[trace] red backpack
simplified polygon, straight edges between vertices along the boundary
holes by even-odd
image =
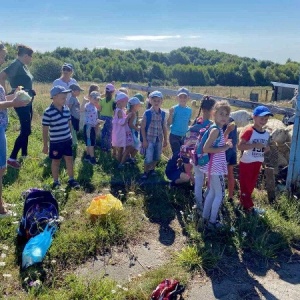
[[[173,279],[165,279],[160,283],[152,293],[151,296],[151,300],[173,300],[177,299],[177,295],[181,295],[183,293],[184,289],[184,288],[177,280]]]

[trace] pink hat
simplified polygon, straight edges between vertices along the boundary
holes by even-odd
[[[113,84],[109,83],[110,84],[107,84],[105,88],[106,92],[114,92],[115,90],[115,88]]]

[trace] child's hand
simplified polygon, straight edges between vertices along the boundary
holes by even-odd
[[[260,149],[265,148],[265,145],[262,143],[256,143],[254,144],[255,148]]]
[[[167,140],[164,140],[163,143],[163,148],[167,147],[168,144]]]
[[[227,146],[229,147],[227,148],[232,148],[233,147],[232,140],[231,139],[227,139],[226,143],[224,144]]]
[[[44,145],[43,148],[42,152],[45,154],[48,154],[48,145]]]
[[[174,111],[174,107],[171,107],[169,110],[169,114],[172,115],[173,115]]]
[[[148,147],[148,143],[145,139],[142,143],[142,147],[145,149],[149,148]]]
[[[18,98],[18,96],[12,100],[13,106],[14,107],[22,107],[27,106],[28,102],[26,101],[22,101],[22,100]]]

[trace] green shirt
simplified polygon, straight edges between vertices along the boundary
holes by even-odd
[[[113,105],[114,101],[113,98],[109,101],[107,103],[106,98],[104,98],[100,100],[101,110],[101,116],[113,117]]]
[[[7,77],[12,89],[14,89],[18,87],[18,86],[22,86],[25,88],[24,89],[28,90],[32,89],[32,83],[33,77],[26,65],[23,64],[20,60],[16,59],[10,64],[10,65],[3,70],[6,73]]]

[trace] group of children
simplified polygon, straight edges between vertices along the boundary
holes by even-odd
[[[252,196],[264,157],[264,153],[268,151],[269,133],[263,129],[267,122],[269,117],[273,115],[267,107],[263,106],[256,107],[253,112],[253,125],[246,126],[241,133],[238,142],[237,129],[234,121],[230,116],[231,108],[227,101],[216,101],[211,97],[205,96],[202,101],[198,114],[191,126],[189,126],[191,111],[187,104],[189,97],[188,89],[180,88],[177,95],[178,104],[170,109],[168,121],[170,128],[169,142],[173,153],[167,164],[166,173],[168,179],[172,181],[172,185],[175,185],[186,182],[192,182],[194,185],[195,200],[198,211],[210,228],[218,228],[223,225],[217,220],[218,212],[225,195],[225,183],[224,176],[227,174],[228,200],[232,201],[234,190],[235,181],[233,169],[237,163],[237,150],[243,151],[239,164],[240,202],[242,208],[247,212],[252,212],[258,214],[262,214],[264,210],[254,207]],[[194,133],[199,137],[201,130],[207,131],[208,138],[203,145],[202,153],[210,155],[207,164],[198,164],[188,156],[182,155],[181,147],[185,147],[184,143],[186,138],[189,134]],[[203,189],[205,185],[206,180],[206,190],[203,194]]]
[[[234,121],[230,116],[231,108],[227,101],[215,101],[212,97],[204,96],[198,114],[193,123],[189,124],[193,110],[187,105],[189,98],[189,91],[185,88],[180,88],[177,93],[178,104],[170,108],[168,119],[165,111],[161,109],[164,95],[159,91],[154,91],[148,95],[151,107],[144,112],[141,123],[138,123],[138,114],[143,98],[139,93],[130,99],[126,89],[121,89],[113,96],[115,89],[113,84],[106,85],[106,98],[102,99],[97,85],[91,85],[88,96],[80,106],[78,97],[82,90],[78,84],[73,84],[67,89],[61,86],[54,86],[50,92],[52,103],[44,112],[42,121],[43,129],[44,153],[49,153],[52,163],[53,188],[60,185],[58,177],[60,160],[64,155],[69,179],[68,183],[71,187],[78,188],[80,184],[74,179],[73,169],[72,147],[76,133],[79,129],[80,111],[84,111],[84,125],[83,129],[86,148],[85,160],[92,164],[96,164],[94,149],[100,124],[104,122],[100,146],[103,151],[109,151],[113,146],[113,154],[119,163],[118,168],[122,169],[126,160],[135,164],[135,156],[140,149],[144,156],[144,172],[141,179],[145,180],[150,176],[155,174],[155,168],[161,156],[163,147],[166,147],[169,141],[172,152],[172,157],[167,163],[166,174],[173,184],[177,184],[190,181],[194,184],[195,200],[198,210],[211,228],[216,228],[222,225],[217,221],[218,210],[225,196],[225,183],[224,176],[227,175],[228,197],[232,202],[235,181],[233,168],[237,163],[237,149],[243,151],[239,164],[240,198],[240,204],[247,211],[260,212],[254,205],[251,196],[255,186],[265,152],[269,149],[268,143],[269,133],[262,128],[272,114],[266,106],[259,106],[254,109],[253,114],[254,124],[247,127],[243,130],[238,141],[237,132]],[[181,150],[187,133],[192,132],[199,134],[202,130],[208,131],[208,136],[203,146],[203,153],[210,155],[208,163],[198,165],[190,159],[181,157]],[[207,191],[203,195],[203,188],[206,180]],[[68,92],[72,96],[66,101]],[[168,137],[168,126],[170,126],[170,133]],[[48,149],[48,137],[51,142]]]

